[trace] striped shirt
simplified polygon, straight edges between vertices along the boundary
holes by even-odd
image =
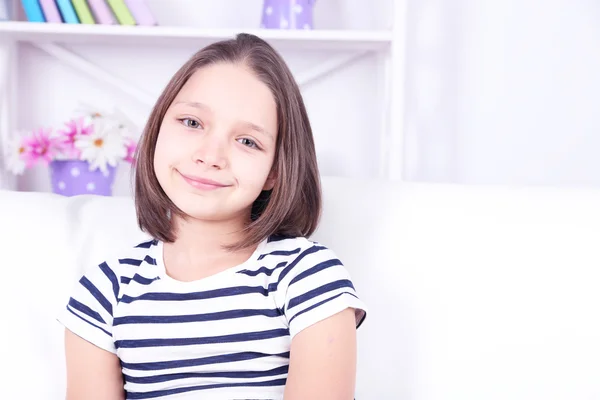
[[[346,269],[331,250],[305,238],[288,238],[272,236],[260,243],[251,257],[244,263],[203,279],[189,282],[176,281],[167,274],[163,261],[163,243],[155,240],[139,244],[120,257],[103,262],[87,271],[75,286],[72,296],[58,319],[69,330],[97,346],[117,355],[120,360],[127,399],[282,399],[288,371],[291,341],[301,330],[349,307],[355,308],[357,328],[366,316],[366,309],[356,292]]]

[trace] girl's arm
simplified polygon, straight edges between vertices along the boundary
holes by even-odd
[[[118,357],[114,354],[100,348],[83,339],[66,329],[65,334],[65,341],[67,372],[67,400],[120,400],[125,399],[121,369]]]
[[[356,367],[356,322],[354,309],[349,308],[304,329],[293,338],[290,353],[290,364],[284,398],[286,400],[350,400],[354,399]]]

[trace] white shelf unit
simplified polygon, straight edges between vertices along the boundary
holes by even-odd
[[[67,43],[98,43],[115,45],[128,44],[146,44],[150,43],[160,45],[184,44],[191,41],[195,44],[232,38],[240,30],[228,29],[208,29],[179,27],[149,26],[91,25],[33,23],[14,21],[0,23],[0,37],[5,36],[12,40],[20,41],[46,43],[54,42]],[[354,31],[332,30],[285,30],[255,29],[243,31],[259,36],[278,47],[304,49],[338,49],[383,51],[392,42],[392,35],[390,31]]]
[[[192,45],[199,48],[212,42],[233,37],[241,31],[255,34],[265,39],[279,50],[344,51],[345,55],[333,56],[295,77],[301,86],[311,81],[332,73],[366,54],[376,54],[382,76],[378,77],[383,84],[381,90],[383,107],[380,118],[381,131],[378,136],[380,145],[378,165],[378,178],[398,180],[402,178],[404,65],[406,0],[393,0],[393,27],[388,30],[325,30],[209,29],[167,26],[146,27],[138,26],[116,26],[33,23],[17,21],[0,22],[0,144],[4,148],[11,135],[17,128],[18,84],[18,55],[21,44],[32,45],[56,58],[61,62],[149,106],[153,104],[155,98],[127,81],[113,76],[108,72],[68,50],[68,45],[87,44],[114,46],[166,46]],[[15,189],[15,179],[0,166],[0,188]]]

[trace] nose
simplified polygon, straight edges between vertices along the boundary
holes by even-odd
[[[203,164],[206,168],[224,169],[227,165],[227,154],[226,143],[216,134],[214,132],[210,133],[207,132],[200,140],[197,148],[193,154],[193,161],[197,164]]]

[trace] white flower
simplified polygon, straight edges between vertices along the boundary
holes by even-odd
[[[75,145],[81,152],[81,159],[89,162],[90,166],[90,170],[100,169],[104,175],[108,174],[107,166],[116,167],[121,160],[127,155],[127,150],[124,137],[121,134],[118,124],[113,121],[102,118],[96,118],[94,121],[94,132],[88,135],[83,135],[77,138]]]
[[[132,121],[127,115],[118,108],[113,106],[111,111],[87,104],[88,103],[80,102],[76,110],[79,114],[80,113],[93,120],[91,122],[99,118],[112,121],[118,124],[122,135],[129,138],[138,137],[140,129],[137,124]]]
[[[24,172],[26,165],[25,161],[23,160],[21,156],[25,149],[22,143],[23,139],[21,135],[17,135],[17,136],[11,139],[8,144],[8,152],[6,162],[6,166],[9,171],[16,175],[20,175]]]
[[[122,135],[128,138],[133,138],[139,136],[139,129],[137,125],[124,113],[120,109],[114,108],[112,112],[106,117],[118,123],[121,130]]]

